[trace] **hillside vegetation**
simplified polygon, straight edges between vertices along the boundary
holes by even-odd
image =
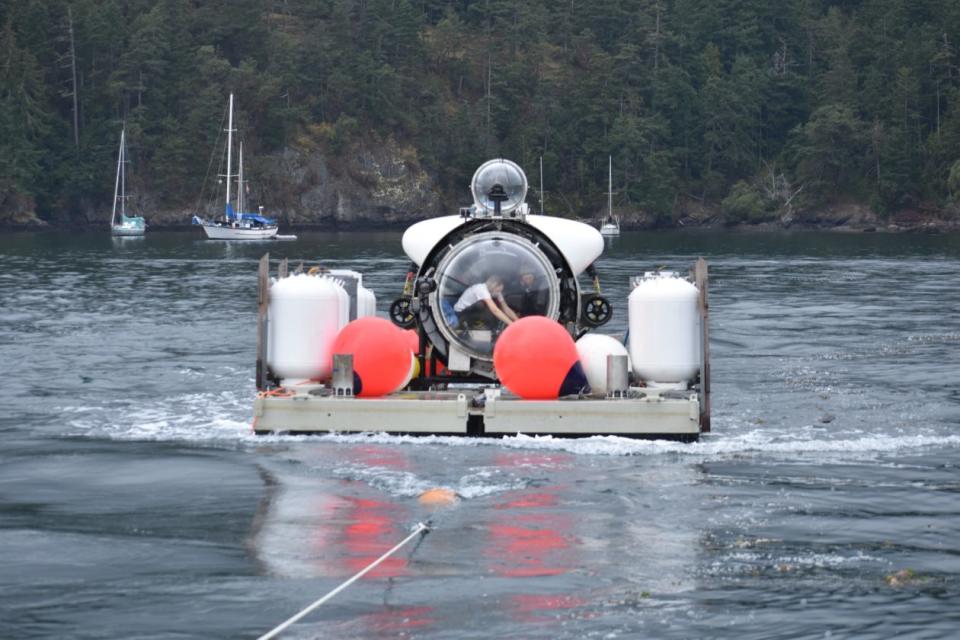
[[[850,203],[887,215],[903,210],[932,210],[954,216],[960,186],[960,3],[955,0],[596,0],[592,2],[525,0],[439,2],[432,0],[0,0],[0,211],[55,222],[86,220],[94,209],[110,204],[120,123],[127,122],[133,185],[162,207],[190,209],[210,176],[211,152],[221,130],[227,94],[235,91],[250,173],[266,173],[290,149],[323,154],[332,171],[358,146],[392,143],[428,174],[439,202],[452,206],[464,197],[473,170],[486,158],[503,155],[521,163],[537,188],[542,156],[547,208],[557,215],[594,215],[606,205],[607,155],[613,155],[616,208],[660,225],[691,217],[720,214],[728,221],[788,220],[800,213]]]

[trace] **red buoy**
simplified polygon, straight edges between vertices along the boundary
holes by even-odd
[[[419,353],[420,344],[419,335],[417,331],[413,329],[408,329],[406,330],[401,330],[407,340],[407,342],[415,355]]]
[[[409,378],[411,371],[411,360],[413,355],[408,338],[402,331],[386,319],[372,316],[367,316],[352,321],[341,330],[334,341],[332,354],[352,354],[354,373],[354,395],[361,397],[376,397],[392,393],[402,387]]]
[[[494,367],[501,382],[509,390],[524,399],[555,399],[560,396],[588,392],[589,388],[573,339],[559,323],[542,316],[529,316],[512,323],[499,337],[494,348]]]

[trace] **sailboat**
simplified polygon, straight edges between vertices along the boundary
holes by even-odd
[[[233,113],[234,96],[231,92],[229,98],[228,127],[225,184],[226,190],[224,216],[210,220],[193,215],[193,224],[202,226],[207,238],[223,240],[260,240],[274,238],[278,232],[278,225],[274,219],[264,216],[260,207],[258,213],[243,212],[243,197],[244,189],[242,155],[242,144],[240,151],[238,173],[232,174]],[[235,210],[231,196],[231,181],[237,179],[237,205]]]
[[[125,128],[123,128],[121,134],[113,203],[111,217],[111,233],[115,236],[144,236],[146,227],[145,219],[140,216],[127,216],[126,211],[125,177],[126,153]],[[120,214],[119,223],[117,218],[118,200],[120,204]]]
[[[612,157],[608,157],[608,164],[609,183],[608,190],[608,213],[601,225],[600,230],[601,235],[611,237],[620,235],[620,225],[619,218],[613,215],[612,202]]]

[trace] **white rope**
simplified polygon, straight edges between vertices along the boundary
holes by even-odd
[[[269,640],[287,628],[330,599],[377,566],[383,561],[420,533],[429,530],[429,525],[421,522],[416,527],[411,534],[395,546],[345,582],[286,621],[269,632],[259,637],[258,640]]]

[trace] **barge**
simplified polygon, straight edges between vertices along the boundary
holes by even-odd
[[[636,275],[627,302],[628,330],[625,335],[606,335],[598,331],[612,316],[612,304],[602,293],[595,266],[605,242],[595,227],[572,220],[532,213],[526,202],[527,180],[521,168],[507,159],[493,159],[480,166],[470,183],[474,203],[455,214],[423,220],[406,229],[401,244],[411,264],[400,294],[389,307],[389,321],[376,315],[376,295],[363,285],[363,273],[301,263],[293,269],[287,260],[271,262],[268,253],[260,259],[258,275],[258,337],[253,429],[258,434],[354,433],[371,432],[472,436],[545,435],[566,437],[608,435],[693,441],[710,429],[710,380],[707,264],[701,257],[687,272],[653,271]]]

